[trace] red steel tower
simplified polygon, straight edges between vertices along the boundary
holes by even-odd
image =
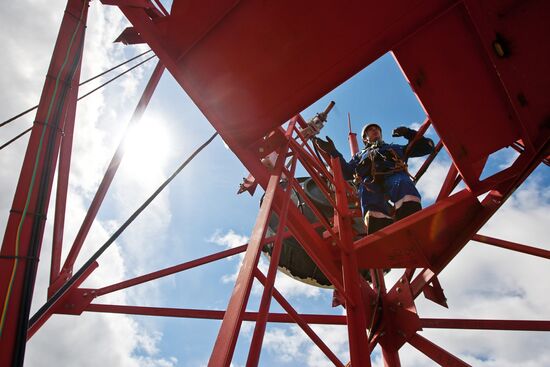
[[[315,323],[347,325],[352,366],[369,366],[371,350],[379,344],[387,366],[400,366],[398,351],[407,342],[443,366],[466,366],[464,362],[417,332],[424,328],[447,328],[550,331],[550,320],[481,320],[420,318],[414,300],[422,293],[435,303],[447,304],[438,276],[470,239],[548,259],[550,251],[485,236],[477,232],[539,164],[548,162],[550,151],[550,76],[545,72],[550,55],[547,26],[550,15],[550,2],[439,0],[377,2],[351,1],[338,3],[313,1],[174,1],[170,13],[156,0],[103,0],[104,5],[117,6],[132,24],[118,39],[126,43],[147,43],[160,59],[132,119],[139,119],[166,67],[251,174],[241,189],[248,190],[259,184],[266,192],[248,244],[98,289],[84,289],[79,286],[98,266],[96,261],[131,220],[76,272],[73,265],[118,166],[122,152],[116,152],[68,256],[62,266],[61,250],[74,121],[88,4],[87,0],[68,0],[25,157],[2,246],[0,261],[0,292],[3,304],[0,344],[0,364],[21,366],[27,340],[55,313],[79,314],[86,311],[223,319],[208,366],[230,366],[243,319],[256,322],[247,365],[258,365],[266,322],[296,322],[336,366],[345,366],[309,325]],[[391,51],[428,115],[418,134],[422,135],[432,125],[440,139],[437,151],[444,147],[453,161],[434,204],[372,235],[358,237],[352,220],[361,214],[349,204],[357,201],[355,190],[343,179],[338,160],[323,162],[314,153],[308,138],[302,134],[308,123],[296,114],[384,54]],[[226,311],[153,308],[98,304],[92,301],[105,294],[172,274],[241,252],[246,252]],[[293,236],[338,292],[346,308],[346,316],[299,314],[273,285],[284,239]],[[47,211],[58,158],[59,162],[50,288],[47,302],[34,316],[29,313]],[[298,167],[306,170],[334,211],[329,219],[317,210],[294,175]],[[512,165],[486,178],[479,178],[490,155],[507,146],[520,152]],[[245,311],[254,278],[265,286],[258,312]],[[267,275],[257,269],[259,254],[268,242],[274,245]],[[295,193],[314,211],[315,223],[307,219],[290,197]],[[404,272],[395,285],[386,286],[381,269]],[[272,212],[280,219],[274,236],[265,235]],[[287,313],[271,313],[269,307],[273,297]],[[362,279],[358,269],[371,269],[373,284]],[[319,19],[331,19],[331,27],[317,26]],[[453,194],[461,180],[466,188]],[[267,156],[273,157],[273,165],[264,164]],[[371,320],[377,320],[377,329],[371,328]]]

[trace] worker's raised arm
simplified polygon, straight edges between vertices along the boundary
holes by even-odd
[[[408,156],[411,157],[419,157],[424,156],[430,154],[434,151],[434,144],[432,140],[423,136],[416,140],[411,147]],[[407,150],[418,131],[402,126],[393,130],[392,135],[394,137],[403,137],[410,141],[409,142],[406,147]]]

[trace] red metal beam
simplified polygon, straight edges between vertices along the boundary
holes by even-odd
[[[81,226],[77,234],[74,242],[68,254],[62,269],[63,276],[68,279],[72,273],[74,264],[93,222],[102,203],[109,187],[116,173],[124,155],[125,145],[127,135],[124,135],[117,148],[113,156],[105,174],[92,201]],[[126,128],[126,133],[136,124],[140,121],[165,68],[159,60],[146,86],[142,95]]]
[[[442,141],[439,141],[436,145],[433,152],[429,155],[422,165],[418,170],[414,176],[414,182],[417,183],[427,170],[440,151],[442,149],[443,145]]]
[[[287,185],[284,192],[281,212],[279,214],[279,221],[270,261],[266,280],[263,284],[264,288],[261,299],[258,318],[255,325],[246,365],[250,367],[258,365],[267,321],[267,317],[270,307],[274,285],[283,244],[283,235],[286,225],[288,208],[291,200],[291,194],[293,190],[292,186]],[[287,179],[294,178],[294,174],[296,167],[296,155],[292,159],[292,165]],[[289,129],[291,133],[295,123],[291,122]],[[289,149],[286,145],[282,152],[284,153]]]
[[[295,141],[291,141],[291,147],[298,155],[303,163],[306,170],[322,192],[326,199],[331,205],[331,206],[336,207],[335,203],[331,196],[328,188],[326,182],[320,177],[319,172],[326,178],[331,178],[331,176],[326,169],[321,168],[318,161],[314,158],[307,154],[305,150]]]
[[[453,242],[447,249],[445,253],[441,255],[436,263],[432,264],[432,269],[424,269],[414,280],[411,285],[414,298],[420,294],[424,286],[431,282],[432,278],[443,270],[446,266],[459,252],[463,247],[472,237],[491,217],[503,204],[540,163],[546,155],[546,151],[550,143],[550,137],[542,136],[538,150],[532,154],[525,152],[514,162],[513,167],[517,167],[520,172],[511,179],[502,182],[491,191],[482,201],[482,210],[472,218],[470,226],[463,231]]]
[[[470,365],[464,362],[455,356],[418,334],[414,334],[416,335],[412,338],[408,340],[411,345],[442,366],[449,367],[465,367]]]
[[[522,131],[521,135],[527,149],[533,151],[535,147],[533,141],[537,133],[536,129],[530,129],[530,125],[537,120],[531,108],[526,108],[517,94],[525,91],[525,87],[532,87],[526,77],[530,77],[526,70],[522,73],[517,73],[526,65],[521,65],[521,61],[517,60],[512,64],[508,62],[504,62],[502,58],[498,56],[493,48],[495,41],[495,29],[502,31],[503,24],[497,25],[497,20],[491,19],[486,8],[477,1],[465,0],[464,6],[472,20],[473,27],[479,40],[479,44],[483,46],[486,59],[490,61],[490,65],[494,68],[495,73],[503,92],[506,96],[516,118],[516,122]],[[520,41],[520,37],[516,33],[514,39]],[[525,24],[515,26],[518,27],[527,28]],[[540,11],[548,10],[539,8]],[[527,19],[527,11],[524,19]],[[537,7],[533,6],[530,10]]]
[[[96,297],[133,286],[157,279],[166,276],[206,264],[221,259],[232,256],[245,251],[248,245],[244,245],[226,250],[200,258],[177,265],[143,275],[98,289],[95,292]]]
[[[440,190],[440,192],[437,197],[436,202],[438,202],[443,199],[449,196],[454,189],[458,183],[457,181],[457,177],[460,178],[458,175],[458,171],[454,163],[455,162],[451,162],[448,172]]]
[[[93,262],[74,283],[72,288],[71,288],[66,292],[43,314],[35,321],[30,324],[28,330],[27,336],[27,340],[30,340],[34,335],[47,321],[54,314],[59,312],[59,307],[64,304],[65,301],[72,296],[72,292],[80,290],[78,288],[99,266],[98,262]]]
[[[392,350],[386,347],[381,347],[382,351],[382,357],[384,364],[384,366],[389,367],[400,367],[401,365],[398,350]]]
[[[175,308],[153,307],[101,304],[91,304],[86,307],[85,311],[90,312],[113,313],[150,316],[185,318],[218,320],[222,320],[227,312],[220,310],[186,309]],[[345,316],[337,315],[305,314],[299,314],[300,319],[310,324],[331,325],[346,325]],[[268,322],[279,323],[296,323],[295,319],[288,314],[282,313],[269,313],[267,318]],[[243,313],[243,321],[256,321],[258,317],[258,312],[247,312]]]
[[[340,251],[341,255],[342,269],[344,286],[347,294],[352,300],[354,304],[350,304],[346,301],[346,312],[348,323],[348,334],[350,350],[351,363],[356,366],[371,366],[370,353],[368,346],[369,343],[366,332],[368,327],[366,319],[366,309],[363,302],[363,296],[360,287],[360,274],[353,248],[352,225],[348,207],[349,205],[346,190],[347,184],[342,175],[339,158],[331,158],[331,164],[334,173],[335,195],[336,203],[337,207],[335,211],[335,224],[337,223],[341,243],[344,248]]]
[[[280,190],[279,184],[285,160],[286,150],[281,149],[275,166],[274,171],[271,175],[259,213],[250,238],[249,244],[244,258],[225,314],[208,364],[209,367],[228,367],[232,359],[240,328],[252,285],[254,272],[258,262],[274,200],[276,191]]]
[[[546,320],[498,320],[476,319],[448,319],[426,318],[420,318],[422,328],[465,329],[494,330],[533,331],[550,331],[550,321]]]
[[[478,234],[475,234],[472,238],[472,240],[484,243],[498,247],[507,249],[523,253],[548,259],[550,259],[550,251],[543,249],[524,245],[487,236]]]
[[[75,75],[69,96],[69,101],[64,123],[62,128],[63,132],[59,157],[58,177],[56,195],[55,214],[53,228],[52,250],[50,274],[50,286],[59,275],[61,264],[62,248],[67,196],[72,150],[75,119],[79,87],[78,80]]]
[[[71,87],[78,85],[88,10],[88,0],[68,0],[46,78],[32,131],[27,148],[8,221],[0,255],[0,302],[2,311],[0,317],[0,366],[19,366],[23,365],[27,334],[27,327],[46,219],[63,128],[63,120],[70,124],[75,120],[65,120],[69,110],[70,103],[75,103],[75,98],[69,98]]]

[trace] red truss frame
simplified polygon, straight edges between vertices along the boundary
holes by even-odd
[[[543,101],[550,76],[538,72],[539,63],[519,51],[518,60],[506,59],[508,48],[504,36],[494,37],[495,13],[506,5],[469,1],[423,1],[412,10],[406,1],[373,9],[368,13],[402,21],[368,24],[372,32],[378,27],[382,30],[366,44],[357,38],[331,47],[342,52],[342,71],[319,63],[312,67],[318,74],[314,82],[306,78],[309,71],[292,69],[283,55],[273,77],[295,82],[295,90],[303,90],[282,104],[278,83],[268,92],[256,88],[266,81],[253,79],[256,70],[244,70],[244,61],[233,57],[244,50],[256,51],[247,38],[236,51],[226,48],[235,29],[257,21],[269,29],[273,17],[291,18],[306,8],[314,18],[330,10],[310,3],[298,5],[293,15],[274,4],[273,13],[259,12],[256,2],[213,2],[211,8],[190,1],[188,11],[197,13],[197,22],[177,34],[183,16],[181,1],[174,1],[171,15],[157,2],[130,0],[102,1],[119,7],[135,27],[124,31],[122,41],[147,42],[160,58],[131,120],[139,121],[166,66],[199,106],[266,193],[248,244],[97,289],[80,288],[80,284],[99,266],[93,259],[73,273],[74,262],[120,163],[123,149],[117,150],[62,267],[61,254],[74,121],[88,0],[68,0],[30,139],[1,250],[0,285],[4,318],[0,343],[0,365],[22,366],[26,341],[54,314],[80,315],[84,311],[223,320],[210,359],[209,366],[230,366],[242,321],[256,321],[246,366],[257,366],[267,322],[297,323],[335,366],[345,366],[312,329],[309,324],[347,325],[352,366],[370,366],[370,354],[376,345],[381,346],[386,366],[400,366],[398,350],[407,342],[438,363],[447,366],[466,366],[467,364],[417,333],[424,328],[446,328],[550,331],[550,320],[494,320],[424,319],[417,314],[415,300],[421,293],[434,302],[446,306],[446,299],[437,277],[470,240],[549,259],[550,251],[492,238],[477,233],[535,168],[549,157],[549,128],[539,122],[549,108]],[[300,131],[307,126],[300,114],[291,118],[285,129],[280,123],[381,55],[391,49],[430,116],[420,129],[419,137],[433,124],[441,139],[435,153],[417,173],[418,179],[441,148],[445,146],[453,161],[435,204],[372,235],[356,240],[351,220],[362,214],[348,204],[357,201],[355,190],[342,178],[338,159],[329,161],[330,171],[317,157]],[[92,301],[106,294],[245,252],[243,261],[226,311],[96,304]],[[274,286],[283,238],[293,235],[338,291],[346,310],[346,316],[299,314]],[[29,320],[30,305],[57,157],[59,162],[50,283],[47,304]],[[197,86],[202,82],[215,88],[207,68],[220,67],[211,56],[216,51],[225,52],[228,68],[233,68],[243,90],[260,93],[259,101],[251,102],[250,118],[265,122],[251,125],[248,119],[232,120],[244,111],[242,99],[234,89],[219,98],[206,97]],[[497,25],[524,49],[539,48],[544,55],[550,54],[548,45],[536,37],[526,42],[524,33],[510,30],[520,24],[532,29],[550,12],[549,3],[537,2],[520,10],[509,6],[507,18]],[[293,174],[299,165],[305,169],[334,207],[334,218],[325,218],[308,199]],[[489,155],[508,144],[521,153],[511,166],[482,181],[479,176]],[[351,10],[367,5],[347,5],[335,11],[344,33],[358,31]],[[258,312],[245,311],[254,278],[265,286]],[[312,50],[322,41],[332,45],[342,35],[305,33],[303,47]],[[463,63],[465,72],[450,74],[435,45],[443,45],[444,49]],[[316,214],[318,222],[312,225],[289,198],[294,190]],[[256,268],[262,247],[269,242],[275,244],[267,275]],[[465,139],[464,130],[485,121],[476,128],[493,133],[496,125],[501,126],[481,147],[479,138]],[[397,283],[387,290],[381,268],[405,268]],[[266,239],[266,229],[272,212],[280,218],[277,234]],[[358,268],[370,268],[374,285],[360,278]],[[272,169],[262,164],[262,159],[275,151],[276,163]],[[270,313],[270,299],[274,298],[287,313]],[[463,84],[474,80],[479,95],[473,96]],[[467,188],[450,195],[462,179]],[[487,103],[482,112],[476,109],[480,99]],[[514,70],[524,70],[524,81]],[[229,116],[227,125],[217,117]],[[456,129],[455,122],[461,121],[464,128]],[[275,55],[281,48],[269,47]],[[287,35],[271,40],[276,44]],[[359,43],[365,50],[354,50]],[[304,63],[315,61],[308,56]]]

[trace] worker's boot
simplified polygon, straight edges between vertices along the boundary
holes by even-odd
[[[401,207],[396,210],[395,216],[395,220],[397,221],[402,219],[412,214],[421,210],[422,208],[421,204],[419,202],[411,201],[405,201],[401,206]]]
[[[376,232],[377,231],[386,227],[393,223],[393,219],[388,218],[384,218],[368,217],[367,220],[367,234],[371,234]]]

